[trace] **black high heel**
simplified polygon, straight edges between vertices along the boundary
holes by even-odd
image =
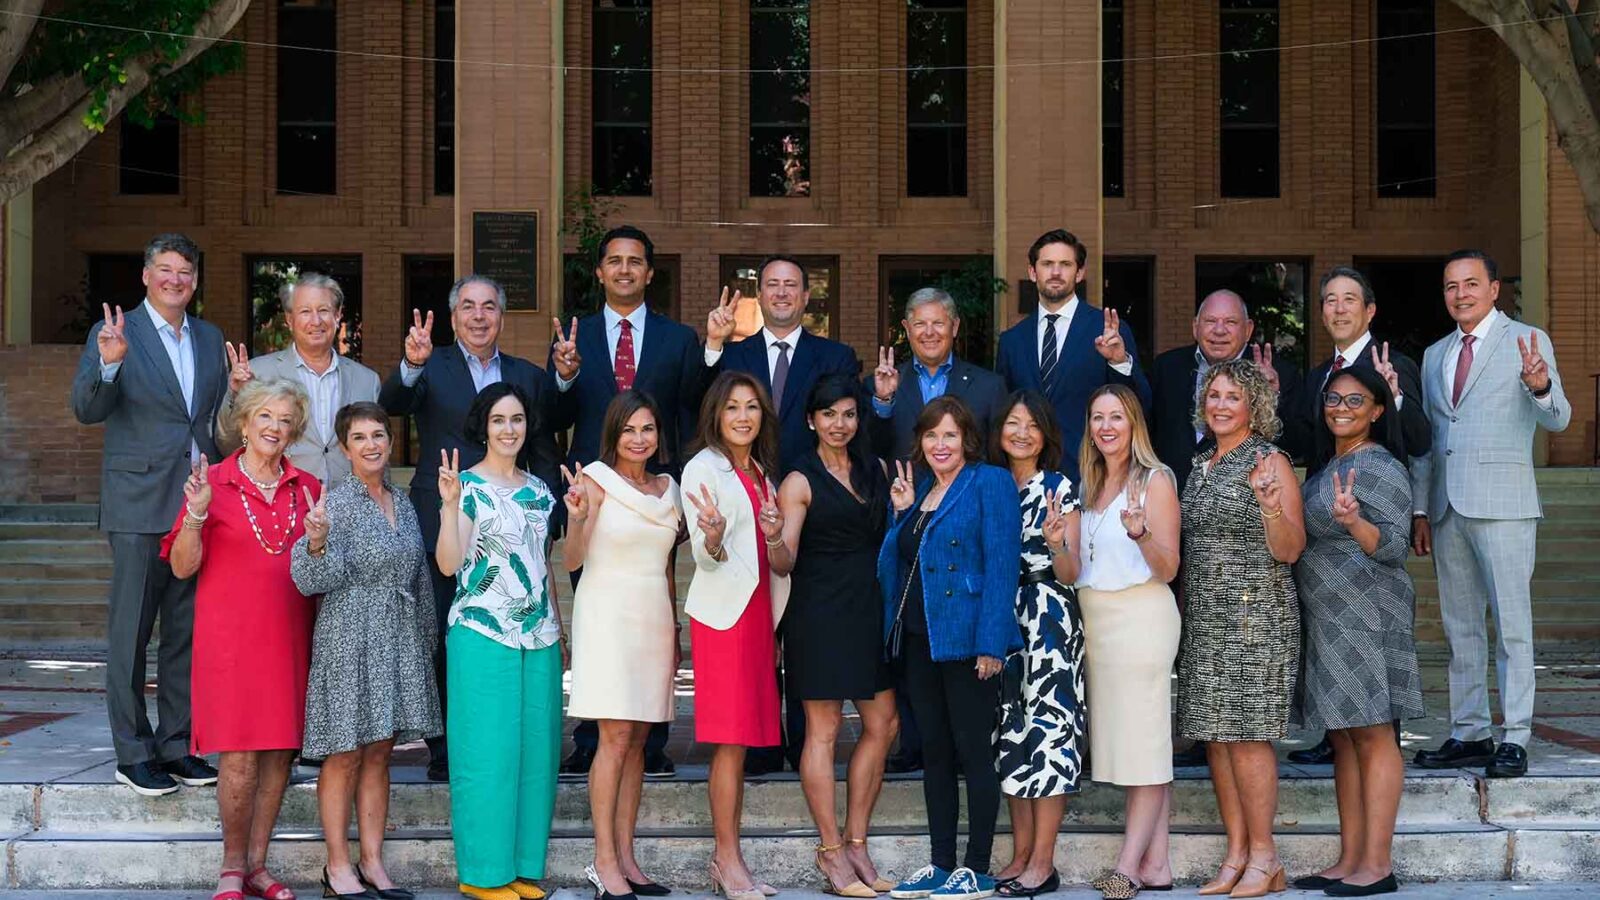
[[[414,900],[415,896],[412,891],[400,888],[393,888],[385,889],[379,888],[369,879],[365,875],[358,862],[354,864],[354,870],[358,879],[366,889],[376,895],[381,900]]]
[[[633,892],[640,897],[654,897],[669,896],[673,889],[655,882],[636,882],[631,879],[626,879]]]
[[[590,865],[585,867],[584,873],[594,888],[596,900],[637,900],[637,896],[632,890],[625,894],[613,894],[607,891],[602,880],[594,866]]]
[[[322,897],[327,898],[337,898],[337,900],[374,900],[379,896],[364,888],[360,893],[341,893],[334,890],[331,884],[331,880],[327,866],[323,869],[321,882],[323,890]]]

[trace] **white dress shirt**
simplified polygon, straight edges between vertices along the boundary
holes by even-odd
[[[192,336],[189,317],[185,314],[180,328],[176,330],[155,310],[153,304],[147,299],[142,305],[161,339],[169,361],[178,380],[186,412],[192,415],[195,372],[195,361]],[[102,382],[114,381],[121,365],[119,361],[111,364],[102,363],[101,370]],[[198,463],[201,453],[196,441],[191,437],[191,463]]]
[[[315,429],[317,436],[324,445],[333,438],[333,424],[338,409],[342,406],[340,379],[338,373],[340,358],[337,352],[332,353],[331,362],[326,370],[319,375],[298,352],[298,348],[290,347],[295,365],[295,372],[310,398],[310,423]]]
[[[769,383],[775,375],[779,352],[776,344],[780,341],[786,342],[791,366],[794,361],[794,355],[800,338],[801,326],[796,326],[790,333],[782,337],[775,335],[769,328],[763,327],[760,333],[767,351]],[[708,348],[703,355],[707,366],[714,366],[722,356],[723,350],[712,350]]]
[[[642,350],[642,338],[648,316],[647,306],[642,303],[625,316],[608,305],[602,307],[609,357],[614,370],[617,350],[621,334],[621,322],[625,319],[630,322],[632,331],[634,360],[636,367]],[[577,377],[575,372],[573,379],[563,379],[557,372],[556,381],[558,390],[564,392],[568,390]]]
[[[1057,311],[1053,311],[1061,316],[1055,324],[1055,335],[1058,367],[1063,360],[1066,335],[1075,314],[1080,305],[1080,300],[1074,295]],[[1037,307],[1038,325],[1038,339],[1036,349],[1036,358],[1042,362],[1047,321],[1045,317],[1054,313],[1041,302]],[[1131,376],[1133,369],[1132,357],[1130,353],[1123,362],[1115,364],[1107,363],[1115,371],[1125,376]]]

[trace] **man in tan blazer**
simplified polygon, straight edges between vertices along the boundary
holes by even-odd
[[[327,485],[350,473],[350,464],[341,451],[333,426],[337,411],[345,405],[360,401],[376,402],[380,386],[379,376],[372,370],[338,354],[336,346],[342,320],[343,290],[333,278],[319,273],[304,272],[281,288],[281,303],[292,341],[289,348],[248,359],[244,345],[226,347],[230,365],[229,392],[217,421],[216,437],[219,448],[230,453],[239,446],[238,436],[233,433],[233,399],[239,389],[253,378],[282,378],[301,384],[310,398],[310,417],[301,439],[287,451],[291,462]]]

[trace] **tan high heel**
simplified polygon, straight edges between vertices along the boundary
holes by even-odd
[[[871,883],[866,886],[879,895],[891,891],[897,883],[886,879],[879,873],[878,877]],[[866,837],[860,838],[847,838],[848,843],[852,845],[860,845],[865,846],[867,843]]]
[[[1237,865],[1225,862],[1219,869],[1217,877],[1198,888],[1197,895],[1204,896],[1230,894],[1237,884],[1242,878],[1247,865],[1243,864]],[[1232,871],[1232,878],[1226,878],[1222,874],[1226,871]]]
[[[712,883],[714,895],[719,894],[729,900],[765,900],[765,895],[756,887],[739,890],[729,890],[723,878],[720,868],[715,861],[711,861],[708,870],[708,874]]]
[[[876,900],[877,893],[858,878],[842,888],[835,886],[831,877],[823,865],[823,855],[842,850],[843,844],[827,845],[819,844],[816,848],[815,866],[824,878],[824,893],[835,896]]]
[[[1255,870],[1267,875],[1267,880],[1261,887],[1246,890],[1242,890],[1236,887],[1230,894],[1230,898],[1259,898],[1271,893],[1284,892],[1287,888],[1287,881],[1284,867],[1279,863],[1275,870],[1270,871],[1256,864],[1251,864],[1246,867],[1246,871]]]

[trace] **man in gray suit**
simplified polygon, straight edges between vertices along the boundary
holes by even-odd
[[[342,322],[343,290],[332,277],[308,271],[280,288],[280,301],[292,339],[291,347],[246,360],[245,347],[227,348],[230,367],[229,393],[218,421],[216,437],[219,447],[228,453],[239,446],[239,437],[231,433],[233,396],[251,378],[281,378],[301,383],[311,400],[310,414],[305,433],[286,453],[295,466],[317,477],[326,487],[348,475],[352,466],[341,450],[333,425],[337,412],[343,406],[359,401],[376,402],[381,380],[375,371],[339,354],[336,347]]]
[[[1432,450],[1413,464],[1414,548],[1419,556],[1434,552],[1443,625],[1450,650],[1449,683],[1453,732],[1438,750],[1419,751],[1414,762],[1429,769],[1484,765],[1488,777],[1516,777],[1525,774],[1535,690],[1530,582],[1534,566],[1536,527],[1541,514],[1531,449],[1536,429],[1565,430],[1571,416],[1547,333],[1514,320],[1494,308],[1500,288],[1495,261],[1479,250],[1461,250],[1448,257],[1444,273],[1444,300],[1458,328],[1426,349],[1422,363],[1423,397],[1432,432]],[[1496,663],[1503,718],[1502,744],[1494,747],[1487,683],[1486,609],[1494,615],[1498,640]]]
[[[73,383],[70,399],[78,422],[105,424],[99,526],[107,532],[114,562],[108,616],[107,705],[117,762],[116,779],[146,797],[173,793],[180,782],[190,785],[214,784],[218,772],[202,759],[188,755],[190,732],[190,664],[194,595],[194,579],[177,579],[160,555],[160,540],[172,528],[183,500],[182,484],[202,457],[220,458],[211,434],[227,387],[221,331],[185,313],[196,287],[199,249],[182,234],[161,234],[145,248],[142,280],[147,289],[145,302],[128,313],[104,305],[104,321],[91,328]],[[158,659],[157,727],[152,732],[144,701],[147,646],[158,615],[161,625]]]

